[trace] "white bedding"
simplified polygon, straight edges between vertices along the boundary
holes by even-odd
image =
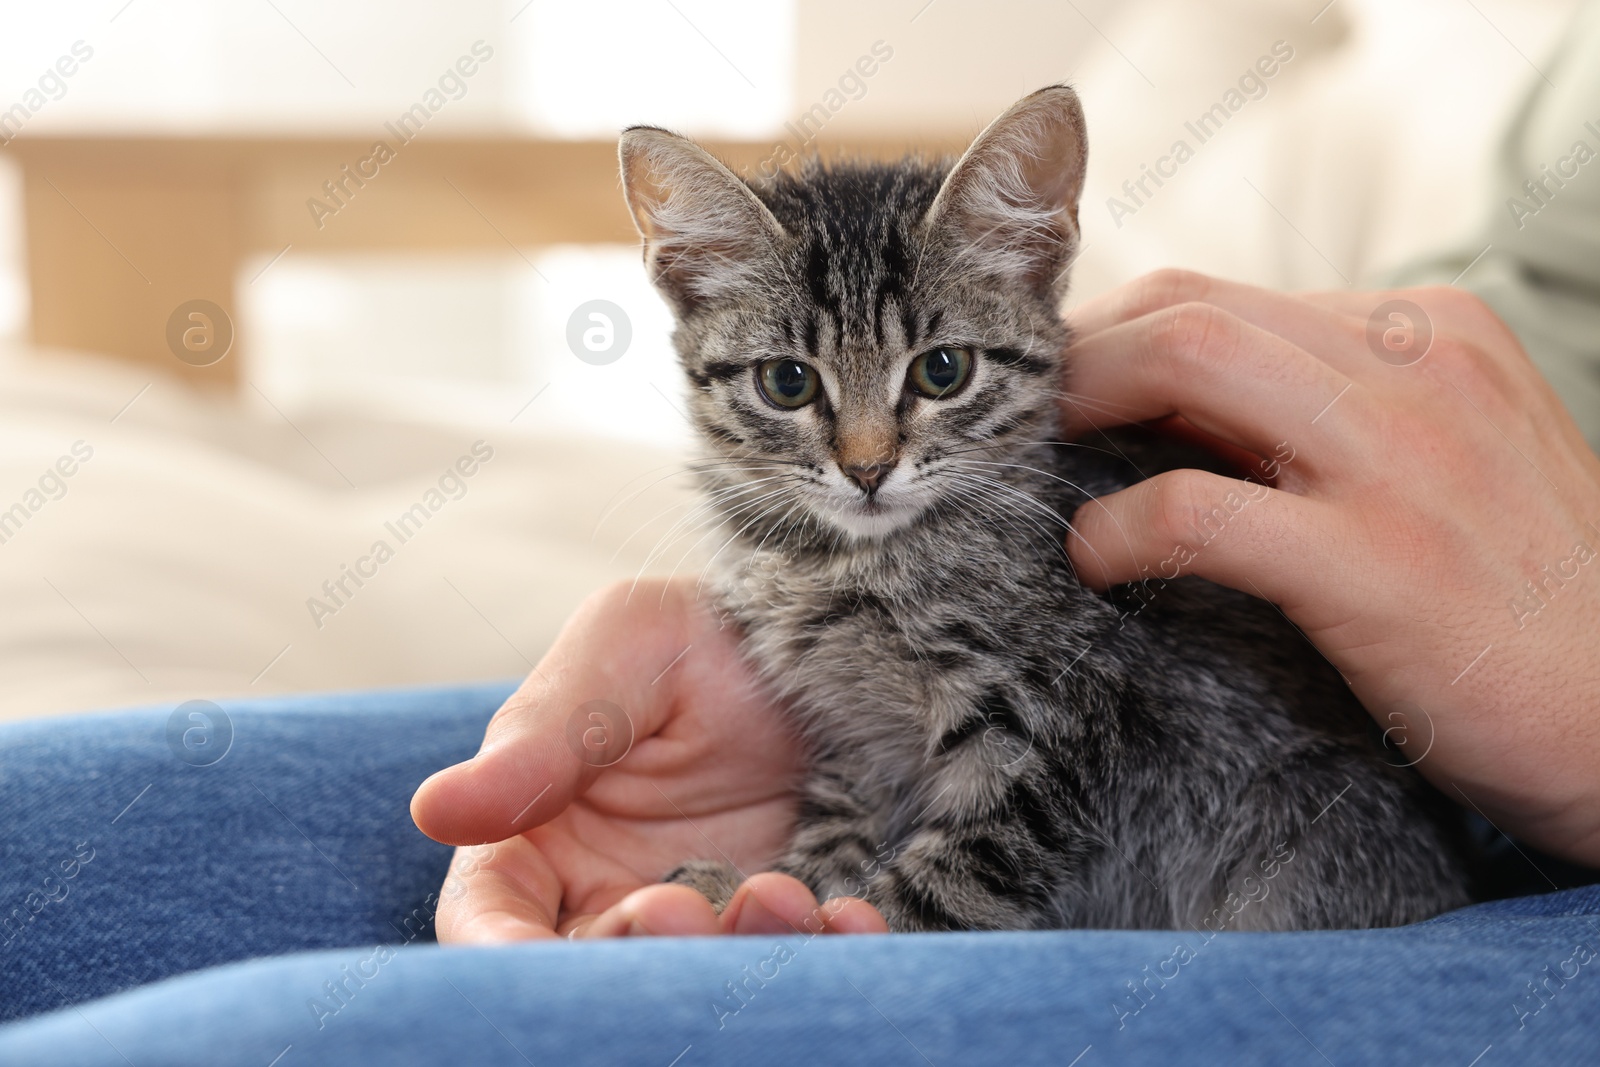
[[[269,410],[196,396],[111,363],[54,353],[47,361],[13,353],[0,366],[0,672],[0,718],[231,695],[522,676],[584,594],[610,580],[635,576],[661,530],[644,522],[688,497],[674,491],[683,478],[648,484],[680,465],[670,453],[602,442],[550,441],[507,427],[448,427],[375,421],[346,414],[330,421],[295,419],[298,431]],[[493,456],[462,479],[453,466],[479,441]],[[648,489],[597,527],[608,506],[637,489]],[[368,572],[359,587],[342,567]]]

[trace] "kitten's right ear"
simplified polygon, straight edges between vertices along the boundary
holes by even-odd
[[[1076,254],[1079,239],[1078,206],[1086,169],[1086,138],[1084,117],[1077,94],[1069,87],[1059,84],[1037,91],[1014,105],[985,129],[953,167],[930,208],[925,223],[933,239],[947,243],[952,255],[962,257],[973,268],[1005,278],[1014,278],[1045,294],[1063,295],[1066,269]]]
[[[645,262],[653,282],[682,315],[707,300],[724,297],[760,281],[784,230],[770,211],[733,172],[698,145],[683,137],[655,127],[632,127],[622,133],[619,149],[624,195],[644,243]]]

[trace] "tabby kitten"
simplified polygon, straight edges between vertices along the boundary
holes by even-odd
[[[648,126],[626,130],[619,145],[625,194],[644,241],[647,270],[676,313],[675,343],[691,385],[692,418],[710,454],[702,480],[732,540],[714,563],[714,584],[754,666],[789,706],[809,746],[810,764],[792,844],[775,865],[826,897],[863,895],[899,930],[1081,927],[1283,929],[1399,925],[1466,903],[1465,876],[1437,798],[1410,769],[1392,764],[1342,680],[1268,604],[1197,579],[1155,580],[1100,596],[1078,582],[1063,551],[1062,519],[1084,501],[1164,469],[1208,462],[1158,442],[1103,438],[1097,448],[1055,442],[1067,328],[1058,311],[1078,239],[1077,208],[1086,162],[1084,122],[1076,94],[1058,85],[1027,96],[986,129],[958,162],[820,165],[749,184],[688,139]],[[726,864],[696,860],[668,874],[724,906],[741,877]]]

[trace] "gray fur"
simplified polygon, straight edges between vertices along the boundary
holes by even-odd
[[[627,130],[621,147],[626,195],[645,239],[647,267],[678,315],[675,343],[692,384],[692,416],[708,447],[701,478],[729,538],[711,571],[720,602],[743,631],[746,656],[790,709],[810,748],[810,769],[790,850],[775,864],[824,897],[858,894],[879,907],[895,930],[1071,927],[1289,929],[1410,923],[1469,900],[1447,813],[1412,769],[1390,765],[1365,714],[1335,673],[1271,605],[1197,579],[1154,580],[1099,596],[1078,582],[1062,548],[1065,520],[1080,503],[1160,470],[1213,462],[1131,434],[1071,445],[1057,442],[1057,402],[1068,329],[1057,311],[1077,239],[1076,206],[1085,161],[1082,115],[1072,90],[1054,86],[1023,100],[983,133],[961,161],[834,165],[748,185],[692,143],[655,128]],[[910,359],[941,344],[976,350],[974,377],[960,394],[935,401],[910,395],[904,384]],[[819,368],[826,398],[796,411],[762,400],[753,367],[786,356]],[[739,879],[727,866],[700,860],[669,873],[723,905]],[[888,475],[869,493],[839,469],[846,450],[880,460]]]

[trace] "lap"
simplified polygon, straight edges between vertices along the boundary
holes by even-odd
[[[451,850],[425,839],[407,817],[410,795],[425,776],[476,751],[486,722],[511,687],[499,686],[220,702],[221,714],[194,721],[167,708],[5,724],[0,733],[0,1020],[19,1018],[212,965],[296,951],[431,938],[432,897],[442,881]]]
[[[1088,931],[806,939],[627,940],[601,944],[537,943],[489,949],[439,948],[428,923],[450,851],[422,837],[406,815],[411,791],[431,772],[474,753],[486,722],[511,687],[484,687],[222,703],[223,722],[172,720],[172,708],[0,726],[0,1021],[0,1062],[33,1063],[340,1063],[647,1062],[952,1062],[1081,1063],[1474,1062],[1571,1062],[1594,1046],[1600,1014],[1600,892],[1593,888],[1500,901],[1399,930],[1265,935]]]
[[[1600,895],[1590,888],[1546,897],[1535,907],[1468,909],[1441,920],[1388,931],[1218,935],[1208,942],[1192,934],[1096,931],[829,938],[638,939],[599,943],[542,942],[490,949],[408,945],[381,960],[369,949],[300,954],[191,975],[0,1030],[0,1061],[36,1064],[213,1063],[345,1064],[704,1063],[1140,1063],[1579,1063],[1595,1048],[1600,960],[1571,965],[1583,944],[1600,948],[1592,914],[1600,909]]]

